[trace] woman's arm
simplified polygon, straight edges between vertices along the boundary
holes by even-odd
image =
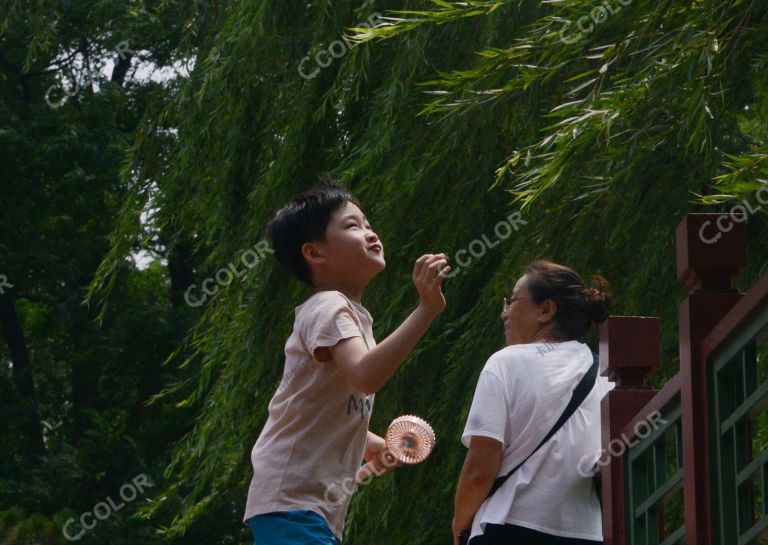
[[[497,440],[481,436],[472,436],[467,454],[457,487],[455,498],[455,511],[452,526],[454,538],[454,543],[458,543],[458,535],[471,526],[474,516],[488,495],[501,467],[502,455],[502,443]]]

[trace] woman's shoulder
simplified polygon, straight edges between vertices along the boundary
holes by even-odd
[[[497,351],[489,357],[484,367],[483,371],[488,371],[498,376],[502,376],[516,369],[522,369],[529,360],[527,345],[510,345]]]
[[[531,343],[529,344],[518,344],[506,346],[492,354],[488,361],[497,364],[507,363],[516,364],[523,362],[529,361],[537,355],[537,349],[540,353],[543,345],[538,343]]]
[[[570,341],[562,343],[534,343],[510,345],[503,348],[494,353],[487,361],[484,370],[488,370],[498,375],[520,372],[530,373],[534,369],[545,367],[548,361],[553,360],[559,361],[564,356],[568,359],[574,356],[580,358],[584,357],[589,348],[584,344],[577,341]]]

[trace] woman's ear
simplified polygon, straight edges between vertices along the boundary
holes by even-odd
[[[541,305],[539,305],[539,314],[537,318],[538,322],[544,324],[554,320],[557,309],[557,305],[555,301],[551,299],[545,299]]]

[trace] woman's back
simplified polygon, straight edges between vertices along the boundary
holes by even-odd
[[[599,456],[601,446],[600,427],[600,401],[612,384],[599,376],[593,390],[562,428],[513,474],[495,494],[481,506],[475,518],[473,534],[481,532],[486,523],[519,525],[559,536],[602,541],[600,509],[591,478],[585,476]],[[486,364],[480,377],[462,441],[467,447],[472,436],[485,436],[501,441],[503,451],[500,475],[504,475],[524,460],[546,435],[563,412],[575,387],[593,363],[592,353],[586,345],[577,341],[558,343],[533,343],[508,346],[493,355]]]

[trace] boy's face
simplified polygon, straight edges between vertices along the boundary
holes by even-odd
[[[325,241],[314,243],[320,255],[324,258],[322,265],[326,276],[348,279],[365,284],[385,267],[384,251],[383,245],[358,206],[350,202],[346,202],[343,206],[336,210],[333,214],[327,228]]]

